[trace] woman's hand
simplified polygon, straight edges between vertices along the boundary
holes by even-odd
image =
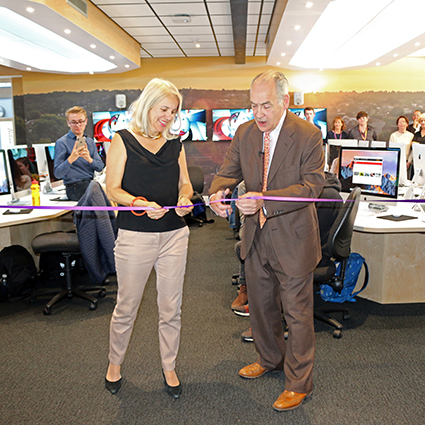
[[[169,210],[165,209],[160,206],[155,202],[148,202],[146,206],[146,207],[155,208],[154,210],[146,210],[146,212],[149,218],[153,220],[157,220],[163,217],[168,211]]]
[[[178,201],[177,206],[187,206],[189,207],[180,208],[176,208],[175,210],[177,215],[181,217],[189,213],[193,210],[193,205],[189,198],[184,195],[180,196]]]

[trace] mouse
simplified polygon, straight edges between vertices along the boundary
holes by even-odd
[[[16,208],[12,208],[8,210],[10,214],[11,213],[13,214],[17,214],[21,213],[21,209]]]
[[[394,218],[398,218],[401,217],[401,214],[397,212],[393,212],[395,213],[392,213],[392,215]]]

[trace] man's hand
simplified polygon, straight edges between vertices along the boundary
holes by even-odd
[[[241,196],[236,202],[238,208],[243,214],[248,215],[252,215],[256,213],[259,209],[263,207],[264,203],[263,199],[244,199],[250,197],[259,197],[264,195],[260,192],[248,192]]]
[[[211,201],[213,201],[225,198],[230,192],[230,189],[227,188],[226,190],[220,191],[214,194],[210,197],[210,206],[217,215],[223,217],[227,217],[230,215],[231,211],[231,206],[227,204],[225,204],[221,202],[217,202],[211,203]]]
[[[85,148],[86,149],[88,148],[83,147],[77,148],[77,142],[75,142],[73,149],[70,155],[67,160],[71,164],[77,160],[81,155],[81,151]]]
[[[176,214],[181,217],[189,213],[193,210],[193,205],[189,198],[186,198],[188,197],[182,195],[179,199],[177,205],[178,206],[186,206],[191,205],[190,207],[180,208],[176,208]]]
[[[85,146],[81,148],[80,153],[79,152],[80,157],[84,158],[87,162],[92,163],[93,161],[93,160],[90,155],[89,151],[87,147],[87,145],[83,145]]]

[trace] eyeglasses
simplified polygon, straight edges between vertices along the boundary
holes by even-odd
[[[69,124],[74,126],[79,125],[80,125],[84,124],[87,120],[86,118],[85,120],[71,121],[70,120]]]

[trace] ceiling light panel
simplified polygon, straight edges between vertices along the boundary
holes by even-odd
[[[104,72],[118,67],[115,64],[106,60],[79,46],[26,18],[4,7],[0,7],[0,14],[3,18],[0,22],[0,34],[1,56],[11,61],[21,63],[43,71],[69,72],[73,73],[84,72],[88,71],[87,67],[90,63],[90,70],[97,72]]]

